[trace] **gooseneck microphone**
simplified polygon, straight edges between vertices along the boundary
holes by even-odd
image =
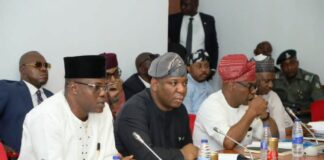
[[[216,127],[214,127],[213,130],[218,133],[226,137],[236,144],[248,151],[252,160],[254,160],[254,158],[250,150],[246,147],[231,137],[227,135],[218,128]]]
[[[143,144],[158,160],[162,160],[162,158],[161,158],[149,147],[138,133],[134,132],[132,134],[135,139],[139,142]]]
[[[314,133],[301,121],[302,126],[308,131],[315,140],[317,145],[318,144],[319,144],[317,139]],[[296,119],[299,119],[292,110],[291,108],[287,107],[286,108],[287,112]]]

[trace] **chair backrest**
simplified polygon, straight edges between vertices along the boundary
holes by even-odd
[[[311,120],[314,121],[319,121],[324,120],[324,100],[316,100],[318,101],[314,101],[310,106],[311,110]]]
[[[189,114],[189,125],[191,133],[192,134],[193,134],[194,126],[196,117],[197,116],[193,114]]]
[[[6,152],[1,142],[0,143],[0,160],[7,160],[7,157]]]

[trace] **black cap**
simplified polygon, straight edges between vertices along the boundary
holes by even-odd
[[[296,50],[292,49],[288,49],[290,50],[287,50],[281,53],[278,58],[276,64],[278,65],[282,63],[284,61],[291,58],[296,58],[296,54],[297,54]]]
[[[105,78],[106,74],[105,65],[105,59],[103,56],[95,55],[86,55],[86,56],[66,57],[64,57],[65,74],[65,78]]]

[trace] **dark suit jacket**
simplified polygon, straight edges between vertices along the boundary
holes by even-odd
[[[209,54],[211,59],[210,62],[211,69],[215,69],[217,68],[218,54],[218,45],[216,32],[215,25],[215,21],[213,17],[209,15],[203,13],[199,13],[202,21],[205,34],[205,49]],[[179,43],[180,41],[180,34],[183,15],[182,13],[178,13],[169,16],[169,26],[168,35],[171,42],[175,43]]]
[[[21,143],[23,122],[27,113],[33,108],[33,104],[31,96],[28,88],[26,84],[22,81],[16,81],[0,80],[0,139],[4,141],[4,143],[12,148],[19,153]],[[48,97],[54,94],[44,88],[44,94]]]
[[[139,92],[145,89],[146,88],[142,81],[139,78],[137,73],[134,74],[130,77],[123,83],[123,87],[126,99],[127,100],[134,95]]]

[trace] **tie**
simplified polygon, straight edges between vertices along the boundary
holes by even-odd
[[[43,98],[42,98],[40,90],[37,90],[36,94],[37,96],[37,103],[40,104],[43,100]]]
[[[187,37],[186,44],[187,55],[191,54],[192,48],[192,33],[193,27],[192,25],[193,17],[190,17],[188,27]]]

